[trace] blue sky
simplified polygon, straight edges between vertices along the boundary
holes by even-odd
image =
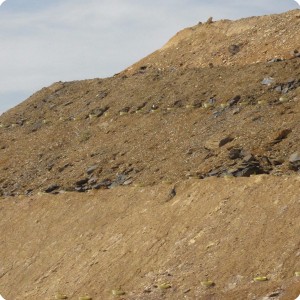
[[[208,1],[200,0],[91,0],[7,0],[0,7],[0,113],[14,106],[25,99],[36,91],[57,81],[64,81],[111,76],[127,67],[160,47],[179,30],[205,20],[212,15],[216,19],[237,19],[243,17],[283,12],[288,10],[300,8],[294,0],[253,0],[249,1],[233,0],[212,0]]]

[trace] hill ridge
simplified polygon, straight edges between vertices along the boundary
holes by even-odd
[[[282,14],[231,21],[207,22],[182,31],[159,50],[110,78],[55,83],[38,91],[21,104],[0,116],[0,285],[1,293],[7,300],[46,299],[126,299],[130,300],[185,299],[196,300],[268,299],[293,300],[300,294],[299,236],[300,106],[300,19],[299,9]]]
[[[223,27],[223,23],[238,24],[250,21],[263,28],[273,18],[280,28],[289,24],[295,31],[288,33],[282,49],[275,50],[283,54],[289,49],[291,53],[287,58],[276,57],[267,62],[262,54],[260,62],[248,64],[242,60],[240,64],[233,61],[243,59],[243,55],[255,50],[246,47],[240,50],[238,45],[223,48],[228,52],[234,63],[219,65],[206,61],[205,65],[174,66],[168,62],[181,57],[174,46],[169,61],[161,60],[161,52],[155,52],[133,66],[130,71],[126,70],[110,78],[56,83],[35,93],[26,101],[0,117],[1,154],[0,167],[1,180],[0,187],[2,195],[12,195],[37,191],[48,191],[56,187],[52,192],[76,190],[83,191],[93,188],[104,188],[130,182],[137,184],[153,184],[162,181],[175,181],[182,178],[233,175],[264,173],[271,174],[292,173],[299,168],[290,165],[289,156],[298,151],[297,145],[299,128],[297,118],[299,107],[299,53],[297,49],[300,35],[296,34],[300,21],[298,10],[280,15],[246,19],[239,21],[224,21],[196,26],[194,32]],[[289,132],[277,142],[272,141],[281,132]],[[152,60],[169,67],[159,68],[151,64]],[[187,50],[186,55],[192,59],[195,55]],[[215,44],[209,40],[205,43],[213,48]],[[266,31],[261,31],[257,36],[264,36]],[[88,174],[89,167],[94,167],[94,171]],[[273,123],[272,128],[268,129],[271,118]],[[220,35],[217,45],[225,36]],[[223,40],[225,46],[232,43]],[[252,161],[244,161],[250,155]],[[279,37],[270,35],[272,40]],[[273,33],[277,28],[270,27]],[[246,38],[243,32],[240,38]],[[78,186],[78,182],[86,183]],[[269,139],[269,144],[264,143]]]

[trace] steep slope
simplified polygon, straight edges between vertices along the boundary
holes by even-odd
[[[0,238],[3,245],[0,286],[1,292],[7,300],[48,299],[62,299],[58,295],[65,295],[70,299],[78,299],[86,294],[94,299],[144,299],[202,299],[230,300],[251,299],[294,299],[300,294],[300,280],[294,274],[299,271],[300,221],[298,192],[300,187],[299,177],[276,177],[260,175],[249,178],[191,180],[176,185],[177,195],[170,200],[168,196],[171,186],[165,185],[144,188],[132,187],[90,192],[85,194],[71,193],[55,196],[47,195],[1,200]],[[261,282],[253,281],[258,276],[266,276],[269,280]],[[202,286],[211,279],[216,286],[208,287]],[[113,297],[113,289],[127,294]]]
[[[83,190],[133,182],[140,184],[152,184],[164,181],[176,181],[182,178],[231,175],[238,176],[251,173],[269,173],[273,174],[290,173],[298,170],[298,166],[290,165],[289,157],[299,150],[299,113],[300,59],[296,50],[299,45],[299,14],[297,10],[282,15],[254,18],[233,22],[222,21],[199,26],[200,32],[206,31],[208,35],[213,28],[225,28],[227,32],[239,27],[252,28],[253,21],[260,29],[256,46],[249,45],[247,52],[262,53],[265,48],[260,41],[260,36],[280,41],[283,45],[277,52],[277,59],[267,62],[263,53],[259,58],[260,62],[247,64],[242,54],[246,49],[232,56],[236,62],[232,65],[218,65],[214,67],[188,66],[161,68],[143,63],[149,61],[161,62],[160,54],[165,52],[166,47],[131,68],[131,72],[125,71],[112,78],[55,84],[36,93],[23,103],[0,117],[1,156],[0,163],[0,188],[4,196],[40,190]],[[203,39],[197,33],[195,37],[178,38],[177,44],[194,40],[194,43],[218,47],[218,42]],[[167,48],[173,62],[178,61],[181,54],[177,54],[173,41]],[[287,26],[286,39],[282,40],[281,32],[272,22],[273,18],[281,26]],[[220,33],[217,41],[232,42],[230,34],[228,39]],[[287,49],[295,55],[281,60]],[[234,37],[245,38],[248,31],[242,31]],[[194,56],[186,48],[187,60]],[[198,57],[205,57],[203,50]]]
[[[300,43],[300,38],[299,34],[300,26],[300,20],[299,9],[282,14],[248,18],[235,21],[223,20],[216,22],[210,21],[185,29],[178,33],[161,49],[134,65],[133,69],[145,65],[162,69],[186,67],[191,68],[206,67],[212,64],[216,66],[246,65],[259,62],[263,62],[277,58],[287,59],[293,57],[293,51],[297,48]],[[127,71],[131,71],[130,67]]]
[[[0,117],[0,292],[7,300],[30,299],[77,299],[86,293],[94,299],[238,299],[293,299],[300,294],[299,267],[300,225],[299,186],[300,154],[300,11],[296,10],[279,15],[256,17],[233,21],[225,20],[196,25],[179,33],[162,48],[111,78],[57,83],[42,89],[21,104]],[[266,276],[267,281],[258,282],[253,279]]]

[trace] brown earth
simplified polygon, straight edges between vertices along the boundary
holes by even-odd
[[[300,11],[294,10],[284,14],[202,24],[181,31],[162,48],[112,78],[56,83],[39,91],[21,104],[0,117],[0,164],[1,222],[0,291],[9,299],[54,299],[57,292],[67,293],[70,299],[78,299],[79,294],[88,293],[95,299],[110,299],[111,290],[121,288],[127,291],[123,299],[294,299],[300,292],[299,281],[295,275],[299,270],[299,202],[298,198],[300,159],[300,54]],[[215,286],[207,289],[200,285],[207,277],[215,281]],[[253,282],[253,277],[268,276],[268,282]],[[162,289],[158,286],[164,281],[171,284],[171,289]],[[279,288],[278,296],[269,296]]]
[[[268,175],[258,175],[247,178],[210,178],[202,180],[187,180],[176,185],[176,196],[170,199],[169,194],[172,185],[161,184],[150,187],[119,187],[110,190],[92,191],[88,193],[68,193],[55,196],[42,194],[29,197],[22,196],[2,199],[0,203],[1,217],[0,221],[1,253],[1,291],[6,299],[53,299],[60,294],[66,294],[70,300],[86,294],[95,299],[113,299],[112,290],[120,290],[127,293],[119,299],[282,299],[293,300],[300,294],[300,277],[294,276],[300,269],[300,225],[299,202],[300,176],[275,177]],[[216,285],[208,288],[201,285],[211,279]],[[255,282],[255,277],[266,276],[269,281]],[[163,289],[163,284],[169,284],[171,288]],[[272,294],[279,295],[267,298]]]

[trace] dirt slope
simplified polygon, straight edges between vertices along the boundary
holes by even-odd
[[[295,10],[283,14],[230,21],[226,20],[196,25],[177,34],[164,47],[111,78],[56,83],[37,92],[21,104],[0,116],[0,292],[7,300],[24,299],[59,299],[59,292],[74,300],[87,293],[94,299],[113,299],[112,291],[125,291],[126,295],[115,295],[120,299],[276,299],[291,300],[300,293],[299,270],[299,231],[300,108],[300,11]],[[253,282],[257,276],[267,276],[267,282]],[[204,287],[208,280],[213,280],[215,287]]]
[[[95,299],[113,299],[112,290],[120,290],[127,293],[119,299],[293,299],[300,293],[300,279],[294,275],[300,270],[299,258],[300,250],[299,177],[277,177],[260,175],[247,178],[188,180],[175,185],[176,195],[170,200],[169,193],[173,186],[164,184],[151,187],[120,187],[112,190],[94,191],[84,194],[70,193],[53,196],[40,195],[1,200],[0,207],[2,217],[0,221],[1,252],[2,256],[0,290],[7,299],[53,299],[61,293],[73,299],[86,294]],[[200,283],[211,279],[216,285],[210,288],[204,287]],[[254,277],[265,276],[270,280],[263,282],[253,282]],[[164,289],[162,284],[170,284],[170,289]],[[269,298],[272,293],[278,295]]]
[[[85,190],[101,186],[118,185],[130,181],[144,185],[193,177],[201,178],[212,175],[238,175],[242,172],[275,174],[292,173],[298,170],[298,166],[290,166],[289,157],[299,150],[300,56],[297,50],[300,44],[300,17],[299,9],[280,15],[251,18],[238,21],[223,21],[195,26],[192,36],[181,33],[159,51],[146,58],[131,69],[111,78],[64,83],[60,82],[43,89],[15,108],[0,116],[0,193],[5,196],[35,192],[39,190]],[[194,60],[191,49],[198,51],[198,58],[210,62],[205,56],[209,52],[197,49],[199,44],[216,49],[222,46],[232,58],[233,64],[210,66],[200,64],[175,66],[181,55],[174,47],[178,42],[187,46],[180,48],[186,54],[185,61]],[[238,39],[249,38],[252,42],[233,55],[229,53],[228,46]],[[261,42],[262,37],[266,43],[276,45],[270,57],[274,61],[266,61],[263,49],[268,49]],[[147,63],[151,60],[164,65],[166,60],[160,56],[168,50],[167,58],[173,61],[162,68]],[[202,37],[201,32],[218,37],[211,40]],[[254,33],[250,30],[254,26],[261,29]],[[286,50],[294,53],[285,57]],[[242,171],[251,167],[252,171]]]
[[[165,46],[139,62],[133,66],[133,70],[142,65],[146,65],[163,69],[185,67],[204,67],[210,64],[227,66],[236,65],[246,65],[271,60],[276,57],[279,58],[290,58],[296,45],[300,45],[300,35],[299,37],[300,23],[299,10],[295,10],[284,14],[247,18],[235,21],[225,20],[214,22],[209,22],[184,29],[175,35]],[[131,71],[130,67],[127,71]]]

